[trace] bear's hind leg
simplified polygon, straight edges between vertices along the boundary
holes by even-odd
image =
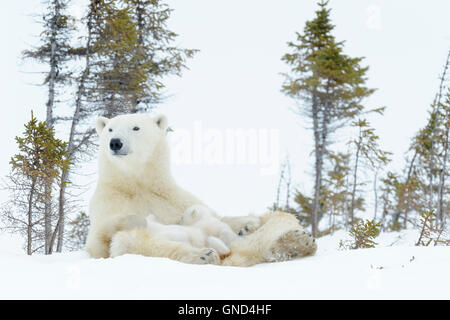
[[[245,266],[249,266],[260,263],[268,262],[283,261],[306,256],[313,255],[317,249],[317,245],[310,235],[306,233],[292,214],[276,211],[278,212],[271,212],[261,217],[262,226],[253,233],[242,237],[230,244],[231,255],[222,261],[222,265]]]
[[[276,240],[270,249],[267,255],[267,261],[284,261],[293,259],[302,256],[306,256],[314,254],[318,246],[315,243],[315,239],[312,239],[311,236],[302,230],[296,229],[295,230],[291,230],[284,233]]]

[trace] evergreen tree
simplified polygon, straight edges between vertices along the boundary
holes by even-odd
[[[368,121],[365,119],[359,119],[351,124],[353,127],[357,128],[358,132],[357,138],[351,140],[350,143],[353,147],[355,151],[352,188],[350,194],[349,221],[348,221],[351,226],[354,224],[355,200],[357,191],[357,187],[361,185],[358,181],[358,174],[362,164],[368,165],[372,170],[376,170],[381,165],[385,165],[390,161],[389,156],[392,153],[381,150],[378,143],[379,138],[375,133],[374,129],[370,127]]]
[[[328,190],[326,199],[328,204],[327,214],[329,217],[329,222],[330,230],[332,231],[345,225],[345,214],[348,210],[348,206],[349,190],[347,181],[351,170],[349,166],[350,154],[343,153],[339,152],[335,153],[330,152],[328,156],[331,162],[331,169],[327,172],[327,176],[324,180],[325,189]],[[356,208],[361,208],[363,205],[363,198],[354,198],[354,204]]]
[[[448,87],[445,101],[440,109],[441,116],[440,117],[438,139],[440,143],[440,156],[441,162],[439,175],[438,192],[437,215],[438,220],[440,223],[440,227],[443,228],[446,220],[450,214],[450,200],[448,196],[450,188],[446,179],[448,174],[448,160],[450,148],[449,143],[450,119],[450,89]]]
[[[98,110],[94,103],[90,103],[87,90],[94,82],[91,76],[91,66],[94,53],[92,43],[95,36],[95,27],[94,22],[99,13],[102,9],[103,1],[99,0],[91,0],[86,15],[83,20],[86,24],[85,46],[72,49],[75,57],[80,57],[84,58],[84,66],[81,72],[74,80],[76,87],[75,98],[72,115],[68,117],[70,124],[68,139],[68,150],[67,159],[69,159],[74,163],[78,163],[80,159],[83,155],[89,154],[92,147],[91,139],[96,130],[90,125],[86,124]],[[70,170],[74,170],[74,166],[63,169],[61,176],[61,181],[59,185],[58,214],[58,231],[57,252],[61,252],[63,247],[65,224],[65,219],[69,206],[67,196],[67,186],[63,181],[69,180]]]
[[[73,220],[68,223],[69,228],[68,237],[68,243],[69,247],[73,250],[79,250],[84,249],[85,245],[90,223],[89,217],[87,216],[85,212],[80,212]]]
[[[363,221],[361,220],[353,225],[349,233],[353,240],[345,242],[341,240],[340,245],[340,249],[352,249],[369,248],[373,248],[378,244],[373,240],[380,234],[380,227],[381,223],[377,223],[373,220],[369,220]]]
[[[450,201],[447,196],[449,188],[446,178],[448,156],[449,150],[448,140],[449,130],[450,102],[446,90],[450,90],[445,85],[445,75],[449,64],[450,54],[449,52],[441,79],[439,89],[430,111],[426,124],[413,138],[409,150],[409,161],[408,159],[404,178],[398,177],[396,191],[397,195],[390,206],[395,209],[393,213],[392,227],[396,229],[402,227],[407,228],[408,214],[411,212],[415,213],[435,211],[436,215],[435,223],[443,227],[448,216]],[[399,222],[403,215],[403,227]]]
[[[322,192],[320,200],[320,205],[323,211],[323,215],[328,217],[328,222],[329,228],[317,233],[317,235],[323,235],[331,233],[347,224],[347,216],[349,211],[351,199],[351,189],[348,181],[352,172],[350,165],[350,154],[339,152],[328,151],[325,166],[327,169],[326,175],[323,180]],[[295,203],[299,206],[295,213],[300,221],[307,225],[311,225],[312,207],[313,199],[309,197],[297,190],[294,199]],[[352,202],[355,210],[364,210],[364,198],[356,195]]]
[[[50,68],[45,81],[49,88],[49,97],[47,105],[47,124],[52,125],[59,121],[68,121],[68,150],[67,159],[76,164],[89,158],[95,146],[92,141],[95,131],[92,125],[92,117],[99,114],[110,117],[120,114],[148,110],[161,100],[163,77],[169,74],[181,75],[186,59],[192,57],[195,50],[181,49],[173,45],[176,34],[167,29],[167,23],[171,10],[159,1],[89,0],[86,16],[81,21],[85,24],[80,29],[83,33],[81,46],[73,37],[73,19],[64,13],[71,1],[65,0],[48,0],[48,8],[44,16],[44,30],[41,36],[42,45],[35,49],[24,52],[24,57],[37,59],[41,62],[48,64]],[[69,199],[70,195],[64,182],[70,178],[71,171],[76,169],[75,165],[63,170],[59,180],[57,252],[61,251],[63,247],[66,214],[74,209]],[[58,100],[58,89],[74,89],[74,98],[69,113],[54,114],[55,105]],[[46,205],[48,238],[45,251],[50,254],[54,247],[50,245],[50,228],[52,224],[50,213],[54,199],[49,199]],[[78,59],[83,59],[82,64],[77,65]],[[50,184],[46,189],[51,190]]]
[[[53,126],[55,121],[54,109],[57,102],[58,88],[67,84],[70,80],[71,71],[67,68],[67,62],[72,59],[74,52],[70,44],[70,40],[74,30],[73,18],[65,13],[71,0],[49,0],[44,2],[47,6],[46,12],[42,15],[43,25],[43,30],[40,35],[40,45],[32,50],[25,50],[22,56],[26,59],[31,59],[48,66],[48,71],[45,71],[44,85],[48,86],[48,97],[46,105],[46,122],[49,127]]]
[[[172,10],[165,4],[158,0],[120,0],[108,1],[100,0],[102,9],[95,19],[95,38],[92,45],[96,58],[92,69],[95,85],[90,91],[91,97],[104,106],[104,115],[111,116],[121,113],[133,113],[151,109],[162,100],[162,90],[164,86],[162,79],[166,76],[172,74],[181,75],[182,70],[186,68],[185,62],[195,54],[196,50],[177,48],[173,43],[177,35],[166,27]]]
[[[137,29],[137,42],[134,51],[134,56],[131,62],[130,74],[132,77],[130,81],[130,93],[129,97],[130,109],[132,113],[144,110],[161,101],[161,91],[164,87],[162,80],[164,76],[171,74],[180,75],[182,70],[186,67],[185,63],[187,58],[191,58],[197,50],[180,48],[172,46],[177,34],[167,28],[167,22],[172,11],[162,0],[123,0],[124,4],[129,8],[130,17]]]
[[[47,190],[47,185],[52,185],[64,169],[70,166],[70,161],[66,159],[67,155],[67,143],[55,138],[53,127],[49,127],[45,122],[39,122],[32,113],[31,119],[25,126],[25,130],[22,137],[16,137],[19,153],[12,157],[10,163],[12,168],[7,188],[12,192],[12,198],[8,204],[3,210],[2,217],[6,224],[8,229],[22,233],[26,239],[26,250],[29,255],[37,251],[48,253],[54,242],[58,226],[50,233],[50,242],[47,244],[48,234],[47,225],[45,225],[47,219],[46,204],[52,196],[51,191]]]
[[[41,34],[41,45],[31,50],[27,50],[23,52],[24,58],[35,60],[48,66],[45,77],[44,83],[48,88],[48,97],[46,105],[46,122],[49,127],[54,126],[56,119],[54,112],[55,106],[58,101],[58,89],[67,84],[70,80],[71,73],[67,68],[67,62],[71,60],[74,53],[70,44],[70,38],[74,29],[71,17],[65,13],[70,2],[69,0],[50,0],[45,2],[47,9],[42,17],[43,23],[43,30]],[[49,254],[51,237],[51,215],[52,199],[48,198],[45,204],[45,225],[46,231],[45,252]],[[47,184],[46,189],[46,193],[50,193],[52,186]]]
[[[330,140],[330,134],[336,129],[344,124],[350,119],[358,115],[364,109],[360,101],[375,91],[365,87],[367,67],[360,67],[361,58],[351,58],[343,53],[343,42],[337,42],[332,34],[334,27],[330,19],[330,9],[327,9],[328,1],[321,0],[318,4],[319,8],[314,19],[306,23],[303,34],[297,33],[297,43],[289,42],[288,46],[292,49],[292,53],[285,54],[282,58],[291,68],[290,74],[285,74],[286,79],[282,87],[283,92],[294,99],[303,101],[303,108],[299,111],[312,120],[314,139],[314,154],[315,158],[314,171],[314,188],[312,208],[312,235],[317,234],[317,224],[323,214],[323,208],[319,205],[323,192],[323,180],[324,160]]]
[[[450,50],[449,50],[444,67],[440,80],[439,88],[434,102],[432,106],[431,117],[430,121],[431,131],[430,149],[429,162],[429,211],[433,210],[434,200],[434,188],[433,181],[436,174],[435,161],[435,143],[437,136],[439,122],[441,122],[441,99],[444,93],[445,87],[446,74],[450,64]],[[438,217],[441,218],[443,212],[439,212]]]

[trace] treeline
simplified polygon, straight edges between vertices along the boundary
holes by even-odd
[[[90,159],[95,148],[93,138],[95,131],[92,125],[95,115],[111,117],[119,114],[140,112],[150,110],[163,100],[164,77],[171,74],[180,75],[186,65],[186,61],[194,55],[196,50],[179,48],[173,45],[176,34],[168,29],[167,23],[172,10],[160,0],[86,0],[85,14],[80,21],[67,14],[72,4],[72,0],[49,0],[44,2],[46,11],[39,17],[42,25],[39,45],[23,52],[23,58],[45,66],[43,85],[48,91],[45,121],[38,121],[31,113],[31,119],[26,125],[22,136],[15,138],[20,152],[11,158],[11,171],[5,183],[11,194],[10,201],[2,207],[1,216],[4,229],[23,234],[26,240],[27,254],[37,252],[49,254],[62,251],[63,247],[76,248],[83,246],[89,221],[85,213],[78,211],[76,201],[69,190],[78,188],[70,181],[73,175],[84,161]],[[55,138],[55,127],[66,135],[60,139]],[[72,220],[66,221],[70,214],[78,214]]]
[[[290,51],[281,58],[291,69],[284,76],[285,80],[281,91],[296,101],[298,106],[297,113],[310,121],[314,142],[314,154],[313,191],[294,190],[288,160],[282,165],[276,200],[271,209],[278,209],[294,213],[302,224],[311,226],[313,236],[320,236],[341,229],[349,230],[362,220],[357,216],[371,217],[371,226],[377,225],[382,230],[398,230],[417,225],[421,216],[434,215],[434,226],[442,229],[450,214],[448,166],[450,115],[450,89],[446,80],[450,59],[450,51],[446,59],[435,98],[430,107],[426,124],[412,139],[405,157],[405,168],[400,172],[386,171],[392,154],[380,146],[379,138],[368,119],[371,114],[382,116],[385,108],[367,109],[362,101],[374,93],[375,89],[366,87],[368,66],[362,66],[362,58],[349,56],[343,53],[344,42],[335,39],[327,1],[320,1],[314,19],[307,22],[302,33],[297,33],[295,41],[288,43]],[[368,189],[373,191],[373,212],[366,212],[368,205],[365,201]],[[337,133],[340,129],[352,133],[349,141],[339,140]],[[286,193],[286,202],[280,198],[281,189]],[[340,142],[340,149],[333,148],[333,142]],[[373,176],[372,181],[367,181],[366,175]]]
[[[28,254],[60,252],[63,248],[76,249],[83,247],[89,224],[87,214],[79,211],[73,178],[82,164],[93,156],[95,150],[93,117],[149,111],[163,100],[164,77],[171,74],[180,75],[197,50],[179,48],[173,45],[176,35],[166,27],[172,10],[160,0],[86,0],[85,14],[79,21],[66,13],[73,3],[69,0],[48,0],[40,19],[42,26],[39,45],[23,53],[24,58],[45,67],[42,84],[47,91],[46,118],[40,121],[32,114],[21,137],[15,139],[19,150],[10,160],[11,170],[4,185],[11,193],[10,201],[2,206],[0,215],[4,229],[23,234]],[[400,172],[386,171],[393,154],[381,147],[378,135],[368,120],[373,116],[383,116],[386,107],[368,109],[363,102],[376,91],[367,86],[367,68],[360,57],[350,57],[344,53],[344,42],[335,39],[327,1],[320,0],[314,18],[306,23],[302,33],[297,33],[294,41],[287,43],[290,51],[281,58],[291,70],[285,74],[281,90],[298,104],[297,114],[311,121],[314,145],[313,190],[295,190],[289,159],[283,164],[275,202],[271,208],[294,213],[302,225],[310,225],[314,237],[341,229],[354,230],[367,225],[370,235],[374,225],[386,231],[407,228],[421,220],[430,227],[443,229],[450,212],[448,172],[450,113],[450,89],[446,80],[450,59],[450,51],[444,66],[435,98],[431,105],[426,123],[412,139],[405,157],[405,168]],[[373,212],[367,212],[367,190],[372,190],[374,202]],[[348,141],[340,141],[337,133],[343,130],[352,134]],[[362,223],[361,216],[374,218],[372,223]],[[335,148],[335,141],[347,147]],[[61,132],[61,137],[55,137],[55,131]],[[374,177],[370,182],[366,180],[367,175]]]

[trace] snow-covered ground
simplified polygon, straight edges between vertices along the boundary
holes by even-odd
[[[415,247],[414,243],[417,239],[417,232],[386,233],[377,238],[379,244],[376,248],[345,251],[338,251],[338,241],[347,237],[343,231],[318,239],[319,250],[315,256],[288,262],[262,264],[248,268],[226,267],[207,265],[189,265],[161,258],[152,258],[134,255],[127,255],[112,259],[90,259],[87,253],[80,251],[47,256],[41,255],[26,256],[23,251],[19,240],[8,235],[0,235],[0,299],[450,299],[450,247]]]

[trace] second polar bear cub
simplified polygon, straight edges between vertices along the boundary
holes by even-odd
[[[159,223],[151,213],[147,218],[147,229],[151,232],[159,235],[169,240],[189,243],[196,247],[203,248],[207,247],[215,249],[222,258],[230,254],[230,250],[228,245],[238,237],[229,226],[222,222],[211,213],[206,207],[199,205],[195,205],[187,209],[183,214],[179,225],[167,225]]]
[[[232,242],[238,237],[236,233],[232,230],[230,226],[223,222],[213,215],[213,214],[209,209],[202,205],[195,205],[188,208],[183,214],[181,218],[180,224],[187,226],[192,226],[200,229],[208,235],[211,236],[216,237],[223,241],[228,245]]]

